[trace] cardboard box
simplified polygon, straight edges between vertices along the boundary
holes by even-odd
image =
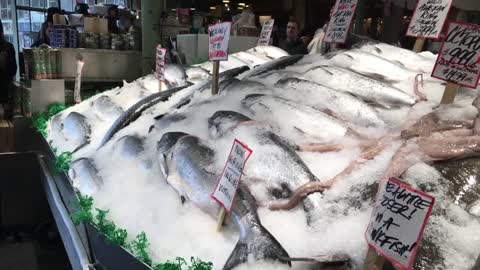
[[[4,119],[0,120],[0,153],[9,152],[14,152],[14,127],[12,122],[8,120],[2,120]]]
[[[91,17],[84,17],[84,32],[95,33],[108,33],[108,20],[103,18]]]

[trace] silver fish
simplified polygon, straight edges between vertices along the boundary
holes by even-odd
[[[252,77],[261,75],[272,70],[277,70],[282,69],[299,61],[304,56],[300,55],[293,55],[291,56],[287,56],[276,59],[259,66],[251,70],[245,74],[243,76],[242,80],[247,80]]]
[[[166,180],[178,193],[184,201],[189,201],[214,218],[218,217],[221,207],[210,196],[215,189],[219,174],[205,170],[216,160],[215,152],[197,137],[185,134],[181,136],[177,135],[172,138],[159,143],[157,151],[160,167],[167,167],[162,170],[168,172]],[[256,201],[245,186],[240,183],[232,209],[231,218],[240,233],[239,239],[234,249],[223,267],[224,270],[230,270],[243,263],[247,262],[248,258],[252,257],[258,260],[268,259],[281,261],[281,258],[289,258],[288,254],[278,242],[267,230],[262,224],[258,215]],[[173,146],[168,147],[176,140]]]
[[[373,44],[375,43],[368,43],[359,48],[359,50],[364,51],[389,60],[393,62],[397,62],[406,67],[416,72],[429,73],[433,70],[433,68],[435,61],[434,61],[416,53],[414,51],[408,50],[383,43]]]
[[[167,84],[170,88],[177,87],[186,86],[187,84],[187,75],[184,67],[180,65],[176,64],[169,64],[165,66],[164,77]]]
[[[139,118],[145,110],[159,103],[167,100],[174,94],[180,91],[187,86],[183,86],[175,88],[153,94],[139,101],[132,106],[119,117],[115,121],[105,135],[98,148],[99,149],[105,145],[118,131],[127,126],[132,122]]]
[[[105,95],[103,95],[91,102],[91,104],[93,111],[100,119],[105,120],[115,119],[119,117],[123,112],[123,109],[112,101],[111,98]]]
[[[78,189],[79,189],[82,194],[91,195],[97,192],[100,187],[103,183],[102,178],[98,175],[98,171],[92,160],[87,158],[81,158],[72,162],[69,169],[68,174],[73,186]]]
[[[248,177],[244,180],[248,186],[257,184],[261,182],[265,185],[267,194],[262,194],[262,196],[277,198],[288,198],[294,190],[306,183],[311,182],[319,181],[302,160],[295,151],[295,147],[290,144],[285,140],[263,126],[259,125],[248,117],[236,112],[228,111],[218,111],[208,120],[210,133],[215,135],[215,137],[235,137],[235,132],[238,131],[242,134],[250,133],[249,138],[254,138],[255,141],[246,141],[245,143],[255,145],[255,154],[245,168],[245,172]],[[310,214],[311,210],[317,207],[321,195],[317,193],[310,196],[303,201],[305,210],[308,212],[307,218],[310,219]],[[248,182],[251,179],[255,179],[255,181]]]
[[[64,120],[62,127],[62,133],[64,137],[67,141],[75,143],[76,150],[85,145],[89,143],[90,140],[91,128],[86,117],[78,112],[70,112]]]
[[[200,67],[187,67],[185,71],[189,82],[195,83],[206,80],[210,79],[211,76],[209,72],[206,70]]]
[[[334,112],[339,118],[363,126],[376,126],[380,127],[385,125],[384,121],[379,117],[374,108],[373,108],[360,99],[355,97],[348,93],[337,91],[332,89],[310,81],[294,78],[287,78],[278,81],[275,85],[274,94],[311,106],[319,110],[323,110],[327,109]]]
[[[348,127],[339,120],[312,107],[304,105],[279,97],[269,95],[257,94],[249,94],[241,101],[242,105],[251,110],[254,114],[262,120],[273,122],[280,127],[289,130],[298,130],[309,135],[326,139],[334,137],[343,136],[347,133]]]
[[[271,59],[277,59],[285,56],[289,56],[288,52],[287,52],[280,48],[273,46],[258,46],[248,50],[248,52],[254,53],[256,54],[260,54],[270,58]]]
[[[121,138],[117,141],[115,145],[116,151],[117,151],[123,156],[129,159],[136,159],[144,150],[143,140],[140,138],[136,136],[130,135],[128,135]]]
[[[380,79],[396,82],[409,79],[414,77],[417,74],[411,70],[407,69],[404,65],[397,62],[393,62],[375,55],[356,49],[337,54],[327,61],[330,64],[345,68],[350,69],[363,75]]]
[[[375,103],[384,107],[392,107],[403,105],[411,105],[415,104],[415,98],[400,90],[386,83],[378,81],[339,67],[327,66],[321,66],[312,69],[303,75],[304,78],[334,89],[350,93],[361,98],[366,101]]]

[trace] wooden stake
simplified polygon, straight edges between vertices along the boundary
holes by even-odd
[[[453,103],[456,95],[459,88],[459,86],[455,84],[449,82],[446,87],[444,93],[442,97],[441,104],[448,104]]]
[[[217,219],[217,231],[220,231],[222,228],[225,220],[226,214],[226,212],[224,208],[222,206],[221,209]]]
[[[382,270],[386,260],[385,259],[385,258],[377,254],[373,249],[369,248],[369,249],[364,262],[363,270]]]
[[[213,70],[212,87],[212,95],[214,95],[218,94],[219,90],[219,61],[213,61]]]
[[[219,61],[213,61],[213,68],[212,73],[213,71],[212,86],[212,95],[217,95],[219,91]],[[221,207],[217,220],[217,231],[220,231],[222,228],[225,220],[226,214],[226,210],[222,207]]]
[[[418,53],[422,51],[425,43],[425,39],[421,38],[417,38],[414,46],[413,50]]]

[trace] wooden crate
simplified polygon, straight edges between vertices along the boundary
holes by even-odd
[[[14,152],[14,131],[13,122],[12,122],[8,120],[2,120],[4,119],[0,120],[0,152]]]

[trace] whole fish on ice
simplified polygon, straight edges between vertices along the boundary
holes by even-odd
[[[208,169],[216,159],[214,151],[197,137],[186,134],[177,133],[173,136],[167,135],[170,139],[164,139],[159,142],[157,153],[159,164],[166,176],[167,181],[178,193],[183,201],[192,202],[204,212],[215,218],[220,212],[221,206],[210,197],[216,186],[219,172],[209,172]],[[245,186],[240,183],[232,209],[231,218],[240,233],[239,240],[223,268],[225,270],[230,270],[243,263],[247,262],[249,257],[259,260],[264,259],[282,261],[282,258],[289,258],[288,254],[273,236],[263,226],[258,215],[256,201]]]
[[[187,80],[192,83],[197,83],[210,79],[211,76],[209,72],[206,70],[200,67],[187,67],[185,70],[187,76]]]
[[[386,83],[378,81],[339,67],[329,66],[321,66],[312,69],[303,75],[304,78],[334,89],[350,93],[367,101],[385,107],[390,107],[415,104],[415,98],[396,88]]]
[[[274,198],[288,198],[292,191],[306,183],[319,181],[302,160],[295,151],[294,147],[260,123],[253,121],[248,117],[236,112],[226,111],[218,111],[208,120],[210,133],[217,138],[232,140],[238,135],[242,135],[242,141],[248,145],[255,145],[255,152],[245,167],[244,173],[248,176],[243,180],[252,191],[254,196],[260,201],[268,201]],[[307,219],[311,218],[310,213],[319,203],[319,194],[315,194],[304,201],[304,208],[308,211]]]
[[[298,131],[304,134],[326,140],[345,136],[348,130],[347,126],[339,120],[314,108],[307,106],[279,97],[269,95],[257,94],[249,94],[240,102],[246,107],[250,109],[259,120],[265,120],[272,122],[281,127],[282,133]]]
[[[385,123],[378,115],[374,108],[373,108],[360,99],[347,93],[336,91],[332,89],[310,81],[294,78],[287,78],[278,81],[275,85],[274,94],[278,95],[297,102],[309,105],[319,110],[323,110],[327,109],[333,112],[341,119],[363,126],[376,126],[380,127],[385,125]]]
[[[113,102],[109,96],[103,95],[91,102],[91,104],[93,111],[97,116],[98,117],[103,120],[113,120],[119,117],[123,112],[122,108]]]
[[[273,46],[258,46],[248,50],[247,52],[263,55],[271,59],[277,59],[285,56],[289,56],[289,53],[280,48]]]
[[[73,152],[77,150],[90,142],[91,127],[87,119],[84,115],[77,112],[70,112],[63,121],[62,126],[62,132],[64,137],[68,142],[73,143],[74,148]]]
[[[82,194],[91,195],[97,192],[103,183],[102,178],[98,175],[98,171],[92,160],[88,158],[81,158],[72,162],[69,169],[68,174],[72,182],[73,187],[77,188]]]
[[[165,66],[164,75],[165,80],[169,88],[171,88],[185,86],[188,84],[187,79],[187,74],[184,67],[180,65],[176,64],[169,64]]]
[[[375,55],[356,49],[337,54],[327,61],[330,64],[349,69],[366,76],[373,77],[379,80],[383,80],[395,82],[412,78],[417,74],[414,71],[407,69],[404,65],[397,62],[393,62]]]
[[[430,73],[433,69],[435,61],[416,53],[413,51],[393,46],[388,44],[380,43],[376,44],[372,43],[367,43],[359,48],[359,50],[367,52],[389,60],[393,62],[399,62],[404,66],[416,72],[426,73]]]

